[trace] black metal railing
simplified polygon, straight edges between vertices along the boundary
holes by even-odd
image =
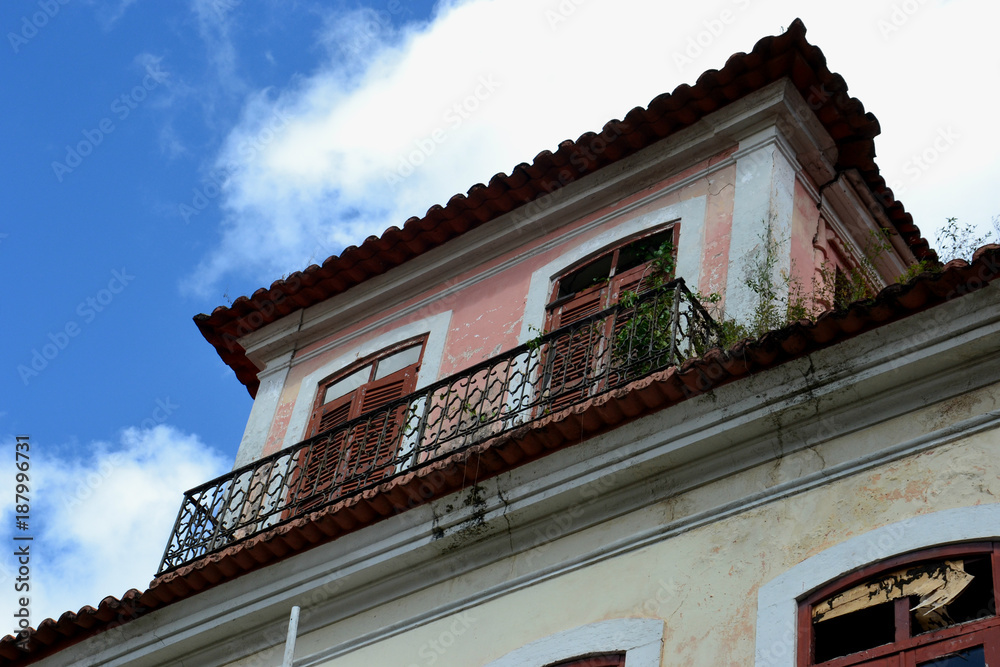
[[[522,345],[296,445],[263,458],[186,492],[158,571],[159,575],[258,533],[355,494],[398,475],[425,467],[462,449],[675,364],[718,345],[719,328],[680,278],[641,295],[626,294],[618,305],[538,337]]]

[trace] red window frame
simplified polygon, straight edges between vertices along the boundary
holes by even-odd
[[[318,435],[362,414],[378,408],[390,401],[415,391],[416,379],[422,362],[427,335],[406,340],[357,361],[320,382],[307,430],[307,438]],[[377,380],[372,379],[377,372],[378,362],[397,353],[419,345],[420,350],[417,362]],[[330,386],[370,364],[369,381],[348,393],[324,403],[325,393]],[[384,395],[378,397],[372,396],[379,388],[399,383],[403,391],[397,395],[395,391],[388,398]],[[345,404],[349,405],[342,418],[331,420],[321,428],[322,421]]]
[[[910,622],[909,598],[898,598],[892,602],[895,619],[895,638],[893,642],[822,662],[815,662],[815,638],[812,610],[814,605],[862,583],[908,566],[948,559],[976,556],[989,556],[991,565],[994,607],[1000,602],[1000,542],[979,542],[938,547],[904,555],[864,568],[818,590],[799,602],[798,617],[798,646],[797,667],[916,667],[964,649],[980,645],[984,646],[987,665],[1000,665],[1000,616],[995,608],[993,616],[916,634],[911,631]]]
[[[652,230],[630,237],[604,249],[567,269],[554,281],[547,310],[547,330],[552,330],[572,323],[616,304],[622,291],[641,290],[643,277],[651,262],[647,261],[620,274],[616,270],[621,250],[641,240],[667,232],[671,233],[670,241],[673,248],[673,256],[676,261],[681,222],[674,222]],[[611,267],[607,282],[562,297],[558,296],[562,281],[586,267],[604,260],[608,255],[612,256]]]
[[[426,347],[427,335],[403,341],[364,358],[320,382],[306,436],[312,438],[327,433],[327,439],[319,439],[300,453],[290,487],[293,497],[288,500],[301,510],[320,506],[332,499],[349,493],[364,484],[376,482],[392,473],[390,464],[397,454],[401,427],[408,411],[405,405],[393,411],[347,430],[336,430],[338,426],[367,413],[372,413],[413,392]],[[375,380],[379,362],[405,350],[420,346],[416,362]],[[330,386],[350,376],[370,365],[368,381],[341,396],[325,401],[326,392]]]

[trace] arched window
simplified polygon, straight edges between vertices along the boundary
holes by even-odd
[[[628,291],[641,291],[649,282],[651,261],[658,250],[668,243],[672,255],[676,256],[679,228],[679,222],[668,227],[625,242],[604,251],[598,256],[569,270],[555,281],[550,301],[547,307],[547,329],[552,330],[572,323],[617,303],[622,293]]]
[[[977,543],[936,548],[896,558],[863,569],[815,592],[799,604],[799,667],[825,666],[834,667],[982,667],[1000,664],[1000,620],[996,615],[997,586],[1000,581],[1000,543]]]
[[[368,484],[377,482],[393,472],[395,459],[403,436],[401,427],[407,413],[406,406],[392,407],[391,403],[413,392],[415,388],[426,336],[399,343],[361,360],[320,382],[307,433],[309,437],[328,434],[300,452],[294,473],[290,477],[290,503],[302,510],[317,507]],[[348,429],[338,429],[342,424],[366,414],[372,417]]]
[[[416,385],[417,374],[423,350],[424,338],[404,342],[381,351],[358,362],[328,378],[320,384],[308,431],[309,437],[328,431],[349,420],[378,408],[413,391]]]

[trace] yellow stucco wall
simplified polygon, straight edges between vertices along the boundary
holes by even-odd
[[[479,667],[537,639],[593,622],[622,617],[651,617],[665,620],[663,665],[753,665],[758,588],[803,560],[853,536],[918,515],[951,508],[996,502],[1000,496],[998,431],[984,431],[759,506],[661,540],[653,544],[599,560],[473,606],[463,612],[417,627],[326,662],[333,667],[412,666]],[[994,409],[1000,387],[985,388],[731,476],[623,517],[553,541],[298,638],[297,656],[307,655],[409,619],[440,605],[616,541],[838,463],[854,459]]]

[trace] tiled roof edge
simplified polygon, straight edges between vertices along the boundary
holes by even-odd
[[[955,259],[939,271],[922,274],[905,284],[891,284],[870,300],[859,301],[842,310],[825,312],[814,322],[802,321],[768,333],[759,339],[742,341],[726,352],[718,349],[637,381],[632,384],[465,450],[427,469],[397,478],[354,498],[337,503],[197,561],[154,580],[146,591],[130,590],[119,600],[108,596],[95,608],[89,606],[40,623],[37,629],[0,639],[0,666],[25,666],[78,642],[205,590],[416,506],[497,475],[630,421],[712,390],[750,374],[766,370],[986,287],[1000,276],[1000,245],[991,244],[978,249],[971,263]],[[468,477],[465,470],[478,470],[479,476]],[[432,495],[424,492],[433,478]],[[26,650],[17,647],[19,642],[26,642]]]
[[[231,306],[218,306],[210,315],[200,314],[193,319],[201,332],[254,397],[259,386],[256,368],[238,342],[239,338],[297,310],[312,306],[393,268],[468,231],[595,172],[689,126],[708,114],[780,79],[788,77],[811,106],[838,146],[837,170],[856,169],[883,208],[890,221],[917,258],[936,261],[936,255],[887,185],[875,163],[874,137],[881,131],[877,119],[855,98],[849,97],[843,77],[828,70],[823,52],[805,39],[806,27],[796,18],[784,33],[759,39],[750,53],[734,53],[721,70],[709,70],[701,74],[694,85],[683,84],[653,99],[646,108],[635,107],[621,120],[611,120],[604,126],[600,152],[588,149],[598,135],[589,131],[574,141],[562,141],[555,152],[541,151],[530,164],[520,163],[508,174],[498,173],[486,184],[474,184],[467,193],[454,195],[445,206],[433,205],[423,217],[410,217],[401,228],[391,227],[378,237],[370,236],[359,246],[352,246],[322,262],[235,300]]]

